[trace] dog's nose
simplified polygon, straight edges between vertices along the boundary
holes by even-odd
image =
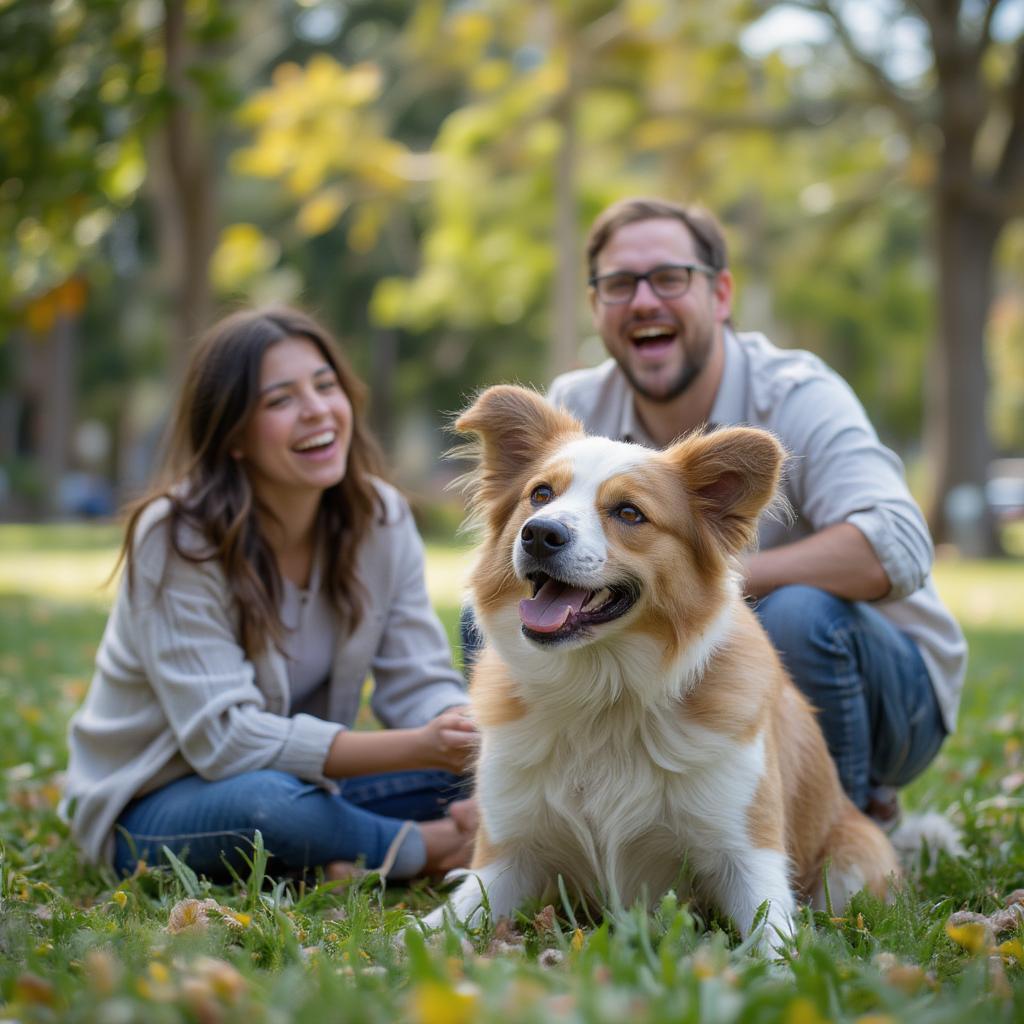
[[[544,559],[558,553],[571,539],[570,530],[564,525],[555,519],[535,518],[526,523],[521,532],[521,541],[523,549],[530,555],[539,559]]]

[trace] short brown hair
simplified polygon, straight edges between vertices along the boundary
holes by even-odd
[[[630,223],[658,219],[674,219],[684,224],[694,238],[699,258],[716,271],[724,270],[728,265],[727,247],[720,224],[710,212],[698,206],[685,206],[666,200],[656,198],[634,197],[619,201],[606,208],[596,219],[588,235],[586,249],[589,276],[595,275],[598,255],[618,229]]]

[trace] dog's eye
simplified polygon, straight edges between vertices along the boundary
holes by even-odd
[[[625,503],[615,508],[613,512],[614,516],[624,522],[631,525],[635,525],[646,522],[646,518],[642,512],[635,506],[631,504]]]
[[[554,498],[554,492],[550,486],[542,484],[534,488],[530,495],[531,504],[536,507],[549,503]]]

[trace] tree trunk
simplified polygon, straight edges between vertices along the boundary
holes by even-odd
[[[567,59],[569,63],[567,83],[557,110],[557,116],[562,132],[555,170],[555,261],[553,299],[553,336],[549,359],[548,380],[575,366],[578,350],[578,313],[580,262],[579,258],[576,186],[575,78],[572,51],[569,46]]]
[[[993,454],[987,418],[988,379],[985,348],[986,323],[992,296],[994,253],[1002,225],[972,209],[957,194],[940,190],[936,211],[939,302],[939,346],[930,373],[925,435],[926,446],[935,474],[929,521],[935,541],[953,540],[950,497],[955,488],[966,486],[972,490],[958,492],[977,503],[976,554],[995,555],[1001,551],[995,524],[987,505],[982,501],[987,470]]]
[[[187,33],[185,0],[165,0],[164,39],[167,83],[172,96],[172,104],[153,147],[159,164],[154,170],[153,183],[156,192],[161,253],[172,302],[175,332],[171,342],[170,381],[175,387],[182,378],[189,348],[197,336],[210,323],[212,304],[208,272],[215,236],[213,169],[200,95],[188,79],[188,71],[195,58],[190,52]]]
[[[77,335],[77,323],[69,316],[61,311],[57,316],[50,334],[37,354],[43,357],[35,368],[39,434],[39,461],[43,485],[43,510],[48,517],[55,518],[62,512],[60,501],[60,487],[68,468],[69,443],[74,423],[78,340]]]

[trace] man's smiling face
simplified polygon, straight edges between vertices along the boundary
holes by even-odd
[[[590,299],[594,322],[610,355],[615,359],[635,390],[652,401],[668,402],[685,392],[703,370],[731,310],[732,279],[727,269],[714,276],[695,271],[687,292],[676,298],[659,298],[648,281],[639,281],[630,302],[607,304],[591,288]],[[642,274],[660,266],[704,263],[689,229],[678,219],[659,218],[632,222],[619,227],[596,256],[596,277],[624,270]]]

